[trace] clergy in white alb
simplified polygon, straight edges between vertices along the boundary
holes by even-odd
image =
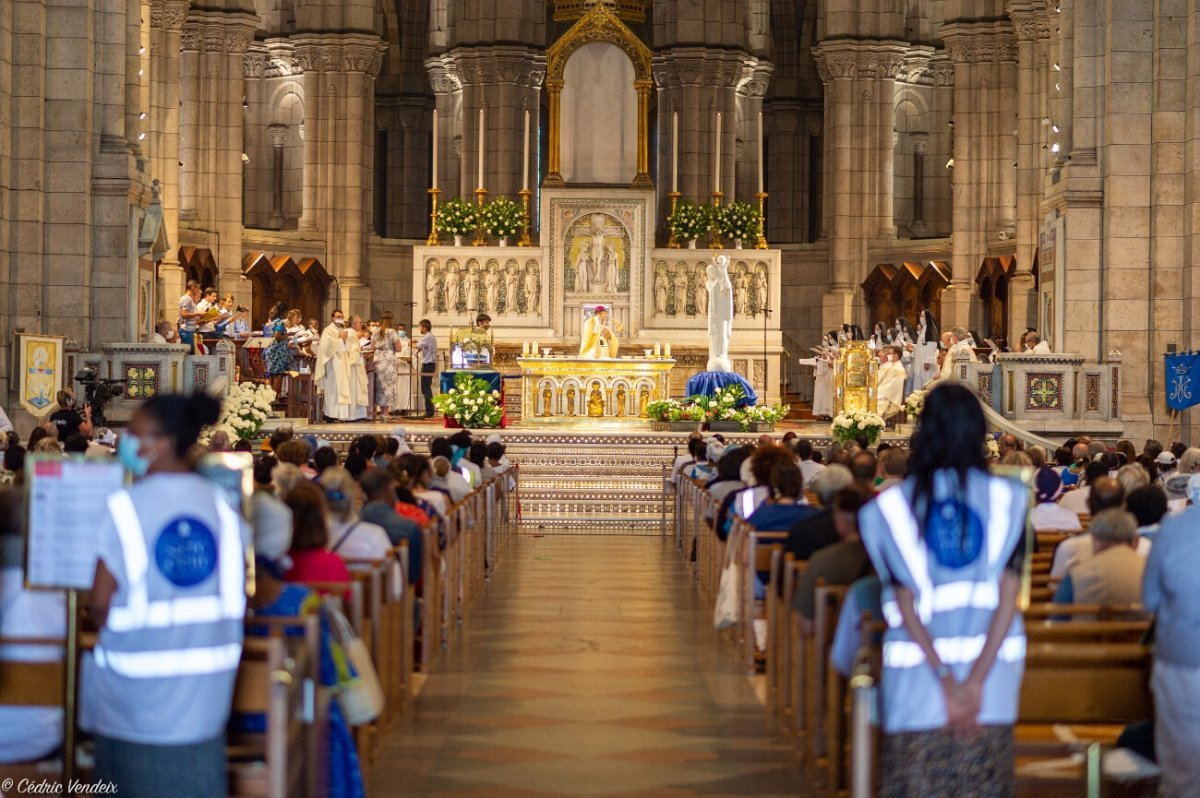
[[[618,356],[619,343],[608,322],[609,316],[607,308],[601,305],[596,307],[592,315],[584,322],[581,336],[580,357],[594,359],[600,357],[614,358]]]
[[[948,333],[949,339],[949,344],[944,356],[939,379],[952,379],[954,375],[954,363],[959,352],[966,354],[969,362],[978,362],[978,358],[970,344],[967,333],[963,327],[956,327]]]
[[[900,347],[889,346],[885,348],[884,359],[877,371],[877,408],[881,417],[888,420],[903,411],[904,392],[907,372],[901,361]]]
[[[321,335],[315,373],[319,380],[324,398],[323,414],[327,417],[344,421],[367,419],[369,403],[366,371],[357,335],[346,328],[343,314],[339,310],[332,313],[332,323],[324,329]]]

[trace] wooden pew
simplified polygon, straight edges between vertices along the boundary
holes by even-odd
[[[43,661],[0,661],[0,705],[61,709],[63,705],[66,673],[65,660],[65,640],[61,638],[8,637],[0,637],[0,647],[19,646],[31,646],[46,647],[47,659]],[[39,770],[39,762],[33,761],[26,763],[0,764],[0,777],[18,782],[24,778],[42,780],[48,776]]]
[[[757,670],[758,653],[755,621],[767,621],[768,604],[771,600],[769,590],[765,601],[755,598],[756,579],[759,572],[769,573],[771,566],[772,547],[779,545],[782,552],[782,543],[786,538],[787,532],[760,532],[746,523],[739,560],[742,576],[743,606],[740,638],[742,663],[748,674],[754,674]]]
[[[232,704],[234,713],[266,715],[265,733],[243,733],[231,735],[229,753],[230,796],[264,796],[268,798],[289,798],[305,794],[305,761],[307,757],[304,718],[305,691],[304,676],[309,664],[304,657],[289,656],[287,643],[280,637],[248,637],[244,642]]]
[[[780,666],[781,680],[779,707],[781,724],[786,734],[795,739],[798,746],[802,747],[801,735],[804,731],[804,703],[805,699],[804,684],[807,638],[803,631],[802,616],[793,606],[801,575],[808,566],[808,561],[797,561],[789,556],[785,555],[781,601],[780,646],[782,650]]]
[[[1065,616],[1090,620],[1109,620],[1119,619],[1132,620],[1145,619],[1149,618],[1141,604],[1121,605],[1076,604],[1032,603],[1023,612],[1027,622],[1047,619],[1056,616]]]
[[[829,659],[838,617],[848,589],[844,586],[831,586],[818,579],[815,586],[813,632],[808,642],[807,651],[808,658],[806,696],[806,758],[820,780],[827,776],[829,754],[827,714],[826,710],[829,690],[826,683],[831,672],[837,675],[830,666]]]

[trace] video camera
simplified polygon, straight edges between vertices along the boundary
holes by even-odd
[[[83,388],[84,406],[92,406],[92,422],[95,427],[107,426],[104,413],[104,409],[110,401],[123,395],[125,390],[126,380],[122,379],[107,379],[99,377],[97,368],[93,366],[85,366],[78,371],[74,378]]]

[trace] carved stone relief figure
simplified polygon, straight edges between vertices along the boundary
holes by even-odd
[[[627,402],[627,390],[625,384],[623,383],[618,385],[616,392],[616,417],[625,417],[627,410],[626,404]]]
[[[430,268],[426,275],[425,300],[426,311],[436,312],[441,309],[440,299],[443,280],[441,270],[433,264]]]
[[[760,311],[768,307],[768,279],[766,266],[762,264],[758,264],[751,279],[750,284],[756,300],[756,309]]]
[[[704,264],[697,264],[694,285],[694,302],[697,315],[707,317],[708,312],[709,298],[708,290],[704,278]]]
[[[460,287],[462,278],[457,263],[453,261],[447,264],[445,276],[445,293],[446,297],[445,310],[451,313],[456,312],[460,306]]]
[[[518,268],[514,263],[508,267],[504,277],[505,287],[505,305],[504,309],[506,313],[514,314],[518,313],[518,297],[519,275]]]
[[[668,296],[670,288],[665,265],[659,265],[656,269],[653,286],[653,297],[655,312],[660,315],[665,315],[667,311]]]
[[[478,305],[480,285],[480,275],[477,265],[470,265],[464,281],[464,287],[466,295],[465,300],[465,307],[468,313],[478,310]]]
[[[498,263],[489,264],[484,280],[486,296],[486,310],[494,313],[498,313],[500,309],[499,299],[501,282],[500,267]]]
[[[688,274],[685,264],[677,264],[674,276],[674,315],[678,316],[686,314],[687,308],[688,280]]]
[[[733,309],[735,315],[745,315],[747,312],[747,302],[749,287],[749,279],[745,272],[739,268],[735,273],[732,280],[733,286]]]
[[[524,278],[525,302],[525,312],[535,314],[539,312],[540,306],[540,292],[541,288],[540,279],[540,275],[536,264],[530,264],[527,268]]]

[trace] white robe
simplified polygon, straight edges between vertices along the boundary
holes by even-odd
[[[973,349],[968,341],[960,341],[955,344],[946,352],[941,369],[940,376],[941,379],[950,379],[954,377],[954,364],[957,354],[961,351],[966,352],[969,356],[969,362],[978,362],[978,358]]]
[[[904,390],[907,373],[902,363],[898,362],[886,362],[880,366],[877,372],[877,405],[880,416],[887,420],[903,410]]]
[[[912,378],[911,382],[913,390],[923,389],[931,381],[937,378],[939,374],[937,359],[938,351],[938,345],[936,341],[922,342],[915,343],[912,355]]]
[[[813,415],[819,418],[833,415],[833,388],[834,368],[830,358],[826,357],[816,357],[814,384],[813,407]]]
[[[324,415],[339,420],[347,421],[367,418],[369,404],[367,376],[360,346],[353,330],[331,324],[322,332],[315,372],[319,379],[324,397]],[[343,333],[347,334],[345,340],[341,337]]]
[[[401,349],[397,352],[396,363],[397,379],[396,402],[392,409],[398,411],[412,409],[413,376],[411,359],[414,352],[410,339],[404,338],[401,342]]]

